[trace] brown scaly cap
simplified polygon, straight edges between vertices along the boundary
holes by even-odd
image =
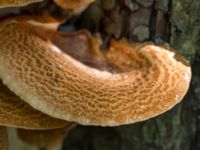
[[[18,7],[28,5],[28,4],[42,1],[43,0],[1,0],[0,3],[0,8],[11,7]]]
[[[87,5],[88,5],[95,0],[54,0],[55,3],[59,6],[64,9],[74,9],[72,10],[81,9],[87,7]]]
[[[0,77],[7,86],[23,100],[35,108],[54,117],[76,122],[86,125],[90,125],[113,126],[132,123],[148,119],[158,115],[170,109],[181,100],[186,93],[188,89],[191,77],[191,68],[181,61],[176,59],[175,54],[167,49],[149,44],[131,44],[124,40],[112,42],[109,49],[110,52],[115,51],[119,61],[125,63],[133,69],[123,73],[113,74],[108,72],[102,71],[86,66],[69,56],[65,54],[49,41],[44,40],[35,34],[35,26],[25,22],[19,22],[10,20],[6,20],[0,24],[0,36],[5,38],[0,39]],[[113,59],[116,57],[112,57],[107,54],[109,59]]]
[[[8,144],[9,146],[8,139],[7,131],[6,127],[1,127],[0,125],[0,150],[8,150]]]

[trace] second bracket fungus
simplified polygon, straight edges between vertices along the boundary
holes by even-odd
[[[37,34],[36,30],[38,30],[35,25],[25,21],[20,21],[9,19],[0,23],[0,36],[5,38],[0,38],[0,77],[5,85],[22,99],[36,109],[53,117],[86,125],[115,126],[124,124],[128,124],[148,119],[158,115],[170,109],[181,100],[186,93],[188,89],[191,77],[191,70],[188,64],[173,52],[166,48],[159,47],[152,44],[129,44],[126,40],[116,41],[112,41],[107,53],[104,54],[109,63],[117,57],[120,66],[127,65],[129,69],[126,72],[112,73],[95,69],[85,65],[64,53],[57,47]]]
[[[50,129],[64,127],[71,123],[68,123],[67,122],[57,119],[53,118],[34,109],[32,107],[25,103],[18,97],[13,93],[6,88],[0,80],[0,125],[2,126],[6,126],[22,128],[29,129],[36,129],[40,130],[45,129]]]

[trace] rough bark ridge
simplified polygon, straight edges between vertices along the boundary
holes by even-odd
[[[111,37],[117,38],[126,37],[132,41],[145,41],[152,40],[157,43],[167,42],[187,58],[191,63],[193,71],[193,78],[191,83],[191,87],[183,102],[168,112],[156,118],[143,122],[135,124],[113,128],[87,127],[79,126],[70,132],[70,135],[65,139],[64,149],[77,150],[134,150],[200,150],[200,44],[200,1],[196,0],[115,0],[102,0],[95,3],[80,17],[76,20],[72,20],[73,24],[75,23],[77,28],[87,28],[94,32],[100,31],[105,43],[109,43]]]

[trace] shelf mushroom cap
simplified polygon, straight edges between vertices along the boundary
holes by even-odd
[[[114,52],[121,63],[126,63],[133,69],[125,72],[115,74],[108,72],[98,70],[87,66],[79,62],[63,52],[50,42],[35,34],[35,26],[31,23],[7,20],[0,23],[0,36],[5,38],[0,39],[0,77],[4,83],[8,88],[19,96],[23,100],[35,108],[53,117],[86,125],[114,126],[133,123],[154,117],[168,110],[181,101],[188,89],[191,78],[191,70],[190,66],[172,51],[168,49],[156,46],[152,44],[129,44],[126,40],[116,41],[112,41],[108,52]],[[112,57],[107,54],[107,58]]]
[[[0,3],[0,8],[11,7],[18,7],[27,5],[33,3],[43,1],[41,0],[1,0]]]
[[[74,9],[72,10],[80,9],[84,8],[92,2],[95,0],[54,0],[55,3],[60,7],[64,9]]]

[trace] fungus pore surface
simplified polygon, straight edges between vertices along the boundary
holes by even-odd
[[[0,77],[5,85],[6,85],[23,100],[35,108],[53,117],[76,122],[86,125],[90,125],[113,126],[132,123],[145,120],[151,118],[168,110],[180,101],[186,93],[188,89],[191,77],[191,69],[187,64],[179,59],[175,53],[165,48],[159,47],[152,44],[129,44],[126,40],[116,41],[112,41],[107,53],[104,54],[108,62],[116,59],[119,62],[118,67],[124,65],[128,66],[127,71],[115,74],[108,72],[95,69],[87,66],[79,62],[63,52],[57,47],[47,40],[37,35],[35,25],[22,21],[6,20],[0,23],[0,36],[4,38],[0,38]]]
[[[57,119],[51,117],[34,109],[29,105],[25,103],[18,97],[13,93],[0,81],[0,125],[6,126],[10,126],[14,127],[30,129],[49,129],[63,127],[67,125],[68,123],[65,121],[64,121]]]

